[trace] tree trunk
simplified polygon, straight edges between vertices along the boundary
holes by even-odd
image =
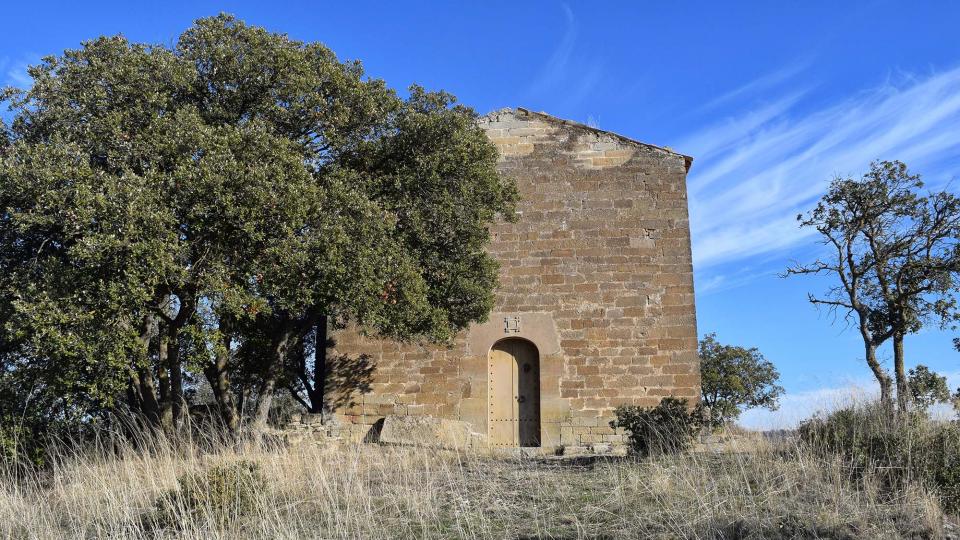
[[[254,431],[261,431],[266,428],[273,397],[279,377],[285,371],[290,345],[297,343],[302,343],[303,338],[308,331],[316,322],[319,316],[309,313],[298,319],[287,318],[277,327],[273,354],[264,374],[264,378],[260,388],[253,425]]]
[[[904,335],[901,333],[895,333],[893,337],[894,362],[895,370],[897,397],[897,404],[899,412],[906,412],[910,406],[911,398],[909,386],[904,367]]]
[[[153,386],[152,376],[148,370],[141,367],[131,369],[127,390],[128,404],[130,411],[134,413],[144,420],[149,425],[154,427],[159,426],[159,408]]]
[[[314,328],[315,332],[314,363],[312,373],[307,364],[306,337],[309,330],[301,335],[292,352],[293,361],[288,363],[288,367],[299,380],[306,397],[302,396],[301,389],[292,384],[289,388],[291,396],[303,406],[308,413],[319,414],[325,412],[325,390],[328,370],[327,361],[327,335],[326,316],[320,316]]]
[[[168,342],[168,364],[170,387],[169,401],[171,412],[171,425],[175,428],[179,427],[183,421],[184,406],[183,376],[180,355],[180,335],[181,325],[175,320],[168,328],[167,340]]]
[[[278,378],[283,368],[293,332],[288,329],[282,331],[274,347],[273,357],[269,363],[263,381],[259,390],[258,402],[253,422],[253,431],[264,431],[267,426],[272,401]]]
[[[316,329],[314,375],[313,390],[310,396],[312,413],[324,413],[325,403],[327,379],[327,351],[328,339],[327,316],[319,316]]]
[[[159,427],[160,423],[160,407],[157,398],[152,375],[149,369],[145,367],[139,367],[137,374],[137,382],[140,388],[141,406],[141,411],[152,426]]]
[[[213,391],[221,417],[228,432],[232,436],[236,436],[239,430],[239,418],[237,401],[231,388],[227,368],[230,356],[230,349],[231,341],[229,337],[225,337],[222,349],[217,355],[216,359],[204,369],[204,373]]]
[[[880,400],[884,408],[892,412],[893,408],[892,393],[892,381],[890,377],[877,360],[876,355],[876,347],[870,343],[866,343],[865,348],[866,360],[871,370],[874,374],[880,386]]]
[[[171,391],[168,360],[168,325],[164,324],[158,336],[158,348],[156,369],[158,382],[159,396],[158,406],[159,414],[159,424],[166,429],[172,428],[173,424],[173,419],[171,401],[170,395]]]
[[[131,367],[127,393],[129,406],[132,411],[142,416],[151,426],[159,426],[159,404],[153,382],[153,376],[148,366],[154,336],[157,332],[157,321],[155,316],[146,316],[142,324],[141,333],[139,339],[146,357]]]
[[[179,304],[177,315],[168,321],[166,336],[166,352],[167,360],[165,364],[169,374],[169,392],[166,404],[169,410],[169,427],[179,428],[189,412],[184,395],[182,362],[180,351],[180,336],[183,328],[196,311],[196,299],[191,292],[177,293]]]
[[[288,369],[292,370],[301,384],[306,395],[306,399],[301,394],[301,390],[294,385],[289,386],[291,396],[303,406],[308,413],[316,413],[317,402],[321,395],[314,386],[314,382],[310,375],[307,365],[306,337],[304,334],[295,344],[293,349],[290,354],[292,362],[289,362]]]
[[[859,320],[859,328],[865,349],[865,359],[868,365],[878,382],[880,387],[880,400],[883,408],[892,414],[893,412],[893,405],[891,393],[892,382],[889,375],[876,358],[876,353],[877,343],[869,327],[869,312],[865,309],[857,309],[857,313]]]

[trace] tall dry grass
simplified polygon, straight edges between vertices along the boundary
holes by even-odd
[[[939,536],[943,518],[934,497],[912,485],[891,494],[869,472],[852,481],[842,460],[816,457],[787,440],[773,444],[757,441],[749,451],[724,451],[645,459],[557,460],[508,457],[375,445],[218,448],[206,444],[176,442],[160,438],[139,444],[101,445],[57,452],[48,471],[29,472],[7,465],[0,473],[0,538],[648,538],[926,538]],[[199,502],[184,497],[183,479],[240,462],[255,464],[264,481],[253,486],[251,503],[224,519],[215,499]]]

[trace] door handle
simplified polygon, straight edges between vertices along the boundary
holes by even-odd
[[[523,395],[516,397],[517,402],[520,403],[524,403],[526,400],[525,396],[521,396]]]

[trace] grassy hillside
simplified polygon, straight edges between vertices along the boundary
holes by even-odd
[[[168,537],[189,538],[895,538],[927,538],[940,536],[944,520],[935,496],[912,484],[891,493],[870,470],[852,480],[842,458],[819,457],[798,447],[796,441],[771,444],[758,440],[750,450],[645,459],[564,460],[524,459],[377,445],[203,450],[202,445],[187,444],[175,449],[168,441],[155,441],[139,450],[126,446],[60,454],[47,471],[26,473],[9,466],[0,474],[0,538]]]

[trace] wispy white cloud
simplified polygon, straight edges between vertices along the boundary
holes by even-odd
[[[759,77],[737,88],[715,98],[698,108],[696,112],[705,112],[716,108],[722,105],[726,105],[737,100],[777,86],[801,72],[810,65],[811,59],[807,58],[793,63],[771,73]]]
[[[566,28],[561,40],[548,60],[541,69],[529,89],[530,93],[535,94],[547,91],[559,84],[565,79],[567,68],[574,50],[578,33],[578,26],[572,11],[568,5],[562,4],[566,23]]]
[[[771,277],[776,274],[768,269],[758,270],[754,267],[744,266],[729,272],[721,273],[715,273],[699,278],[696,283],[696,292],[699,294],[707,294],[736,288],[754,281],[759,278],[766,277]]]
[[[811,207],[835,175],[859,174],[875,159],[901,159],[919,173],[943,174],[937,167],[956,155],[960,142],[960,68],[924,77],[903,77],[834,104],[801,112],[809,90],[790,89],[778,97],[686,137],[673,146],[697,158],[688,180],[695,265],[699,273],[726,263],[740,264],[758,256],[785,251],[809,240],[810,231],[798,229],[795,216]],[[788,70],[733,92],[737,98],[785,81],[798,70]],[[732,95],[717,99],[731,101]]]
[[[564,96],[561,101],[562,107],[571,107],[580,103],[595,89],[601,78],[603,70],[602,63],[575,55],[579,31],[579,26],[572,10],[567,4],[562,4],[565,21],[565,29],[561,39],[527,90],[527,95],[533,97],[555,94]]]
[[[0,86],[12,85],[23,89],[32,85],[32,80],[27,70],[29,66],[39,63],[41,59],[37,54],[26,54],[16,61],[5,57],[0,60]]]
[[[562,102],[562,107],[566,108],[575,106],[584,101],[595,88],[600,81],[602,74],[602,64],[594,64],[587,69],[584,73],[571,82],[565,93],[565,96]]]

